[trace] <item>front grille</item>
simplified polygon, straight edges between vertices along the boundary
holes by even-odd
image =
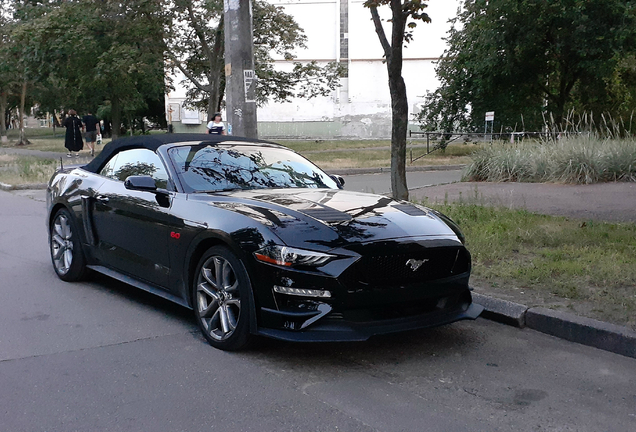
[[[470,259],[468,253],[463,247],[443,247],[422,249],[413,253],[406,253],[364,256],[355,266],[351,275],[363,286],[372,287],[392,287],[437,280],[466,272],[470,270]]]

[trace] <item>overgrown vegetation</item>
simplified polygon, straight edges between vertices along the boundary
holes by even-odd
[[[493,207],[463,202],[451,204],[431,205],[449,216],[460,225],[467,239],[467,245],[473,257],[473,285],[498,294],[508,295],[522,303],[552,307],[564,307],[584,315],[636,328],[636,224],[621,224],[589,221],[571,220],[567,218],[532,214],[527,211]]]
[[[466,169],[463,181],[484,181],[551,182],[585,184],[612,181],[636,181],[636,138],[616,139],[602,139],[592,136],[580,135],[565,138],[555,141],[526,141],[515,144],[495,144],[483,148],[472,155],[472,161]]]
[[[45,159],[28,156],[4,155],[0,155],[0,182],[13,185],[37,183],[47,183],[55,171],[59,166],[59,162],[53,159]]]

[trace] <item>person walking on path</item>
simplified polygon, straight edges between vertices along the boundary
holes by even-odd
[[[225,127],[223,121],[222,123],[222,118],[221,113],[215,113],[212,121],[207,124],[208,134],[215,134],[226,135]]]
[[[97,139],[97,125],[99,124],[99,120],[89,111],[82,119],[83,125],[84,125],[85,137],[86,142],[91,152],[91,156],[94,156],[94,152]]]
[[[70,109],[62,125],[66,128],[65,142],[65,146],[68,150],[67,157],[72,157],[72,152],[76,152],[75,156],[79,158],[79,153],[83,148],[83,142],[81,130],[82,126],[82,122],[77,115],[76,110]]]

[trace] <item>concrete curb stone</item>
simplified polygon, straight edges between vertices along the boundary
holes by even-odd
[[[0,190],[10,191],[15,190],[23,190],[42,189],[46,189],[47,185],[46,183],[20,184],[22,185],[13,185],[0,182]]]
[[[526,323],[525,317],[528,307],[524,305],[487,296],[473,292],[472,296],[475,303],[482,305],[486,309],[482,313],[482,317],[495,321],[521,328],[525,327]]]
[[[627,328],[575,315],[569,313],[542,308],[530,308],[526,314],[526,327],[564,339],[594,347],[626,356],[636,358],[636,333]]]
[[[525,327],[563,339],[630,357],[636,358],[636,333],[629,328],[575,315],[570,313],[543,308],[528,308],[527,306],[473,292],[472,294],[474,302],[485,307],[481,317],[488,319],[521,328]]]

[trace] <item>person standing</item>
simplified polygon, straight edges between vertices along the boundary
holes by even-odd
[[[222,118],[221,113],[215,113],[212,121],[207,124],[208,134],[213,134],[226,135],[225,127],[223,121],[222,123]]]
[[[94,152],[97,139],[97,125],[99,124],[99,120],[89,111],[88,111],[87,115],[83,116],[82,120],[84,125],[85,137],[86,142],[89,147],[91,152],[91,156],[94,156]]]
[[[67,157],[72,157],[72,152],[76,152],[75,156],[79,158],[79,153],[83,148],[83,142],[81,130],[82,126],[82,122],[77,115],[76,110],[70,109],[62,125],[66,128],[65,142],[65,146],[68,150]]]

